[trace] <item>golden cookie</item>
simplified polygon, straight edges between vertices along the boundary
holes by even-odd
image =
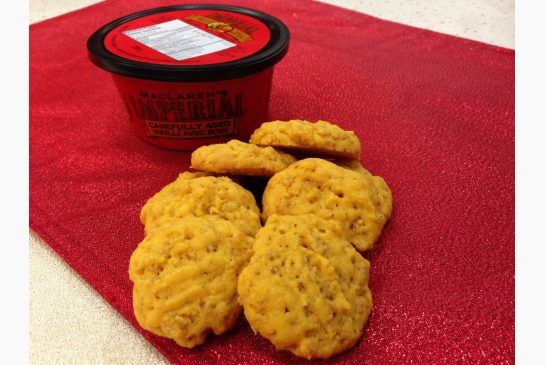
[[[278,151],[271,147],[261,147],[236,140],[232,140],[227,143],[202,146],[193,152],[191,158],[191,167],[197,170],[218,173],[237,175],[264,176],[271,176],[297,161],[294,157],[285,153]]]
[[[378,176],[373,176],[368,170],[363,167],[359,161],[355,160],[348,160],[342,159],[340,160],[335,160],[334,163],[340,166],[360,173],[371,179],[375,186],[381,198],[381,209],[385,216],[390,217],[392,209],[392,194],[390,189],[387,184],[382,177]]]
[[[370,174],[369,175],[376,188],[379,195],[380,209],[387,220],[390,218],[392,211],[392,193],[389,187],[383,178],[379,176],[374,176]]]
[[[265,221],[272,214],[290,215],[315,214],[322,218],[338,222],[343,230],[346,239],[354,245],[358,250],[363,251],[373,247],[391,213],[391,194],[385,182],[379,191],[376,180],[363,174],[340,167],[331,162],[315,158],[309,158],[297,162],[272,177],[269,181],[263,194],[263,217]]]
[[[338,159],[333,162],[339,166],[358,172],[359,172],[365,175],[370,175],[370,172],[364,168],[358,160],[352,159]]]
[[[179,175],[177,179],[150,198],[141,210],[141,221],[145,227],[145,232],[149,233],[154,227],[170,224],[173,220],[190,216],[198,217],[212,215],[231,221],[247,235],[254,236],[261,226],[260,222],[259,211],[252,193],[246,190],[227,177],[208,176],[202,173],[190,173],[186,172]]]
[[[237,277],[250,258],[253,239],[244,234],[232,223],[216,217],[188,217],[174,221],[171,225],[155,229],[141,242],[131,256],[129,267],[129,277],[134,284],[133,293],[133,307],[137,321],[145,329],[161,336],[173,339],[181,346],[190,348],[203,343],[208,333],[212,332],[219,335],[229,329],[234,325],[242,310],[237,300]]]
[[[353,346],[359,338],[372,308],[372,296],[368,287],[369,263],[343,237],[341,228],[335,222],[329,222],[314,215],[288,216],[272,215],[255,238],[254,253],[248,265],[240,274],[238,285],[239,301],[243,305],[245,315],[252,328],[271,341],[277,348],[291,351],[295,355],[306,358],[328,358]]]
[[[359,159],[360,151],[360,141],[354,132],[350,131],[346,131],[335,125],[325,121],[318,121],[314,123],[301,120],[291,120],[286,122],[282,121],[276,121],[263,123],[258,129],[256,129],[250,138],[250,143],[262,146],[271,146],[276,148],[285,149],[307,153],[317,153],[323,155]]]

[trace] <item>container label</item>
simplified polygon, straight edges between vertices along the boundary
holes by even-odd
[[[242,93],[231,94],[226,90],[219,90],[215,91],[190,93],[172,93],[140,91],[137,95],[129,95],[130,109],[142,120],[147,137],[157,137],[177,139],[187,139],[210,138],[222,136],[234,136],[238,134],[238,127],[241,119],[244,115]]]
[[[129,31],[123,32],[127,36],[159,52],[179,61],[220,51],[236,46],[236,44],[197,28],[178,19]]]
[[[222,143],[234,138],[247,140],[253,132],[263,121],[268,120],[267,112],[273,72],[272,67],[245,77],[211,82],[196,82],[186,83],[153,81],[132,78],[114,74],[115,83],[122,96],[129,113],[132,127],[139,137],[152,144],[175,149],[191,150],[205,144]]]

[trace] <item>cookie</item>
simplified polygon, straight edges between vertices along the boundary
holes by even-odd
[[[360,141],[354,132],[350,131],[346,131],[335,125],[325,121],[318,121],[314,123],[301,120],[291,120],[286,122],[282,121],[275,121],[263,123],[258,129],[256,129],[250,138],[250,143],[262,146],[271,146],[277,148],[303,153],[312,153],[327,156],[350,158],[359,159],[360,151]]]
[[[358,172],[365,175],[371,175],[369,171],[363,167],[359,161],[354,159],[338,159],[334,161],[333,162],[339,166]]]
[[[233,224],[225,220],[213,216],[209,217],[189,217],[176,220],[172,224],[154,229],[138,246],[130,258],[129,275],[133,284],[133,306],[136,319],[143,328],[160,336],[172,339],[180,346],[191,348],[204,342],[208,333],[212,332],[218,335],[228,330],[234,325],[242,310],[237,299],[237,276],[250,259],[253,240],[242,232]]]
[[[296,162],[284,170],[274,175],[269,181],[263,194],[263,219],[266,220],[271,214],[290,215],[315,214],[324,219],[336,221],[342,228],[346,239],[350,242],[360,251],[365,251],[373,247],[391,213],[391,194],[386,184],[382,185],[382,190],[377,188],[377,181],[361,173],[340,167],[331,162],[315,158],[310,158]]]
[[[363,167],[359,161],[355,160],[344,159],[340,159],[333,162],[339,166],[340,166],[360,173],[371,179],[377,190],[380,196],[380,208],[386,217],[390,217],[392,209],[392,194],[390,189],[387,184],[382,177],[378,176],[373,176],[368,170]]]
[[[173,182],[169,184],[147,201],[141,211],[140,218],[145,227],[146,234],[156,227],[169,224],[174,220],[190,216],[200,217],[210,215],[217,216],[232,222],[247,235],[254,236],[261,226],[258,208],[252,193],[237,184],[227,177],[208,176],[203,173],[192,173],[184,172]]]
[[[226,143],[203,146],[194,151],[191,156],[191,167],[197,170],[218,173],[222,173],[234,175],[267,176],[271,176],[297,161],[294,157],[288,154],[278,151],[271,147],[261,147],[236,140],[232,140]]]
[[[328,358],[353,346],[360,337],[372,307],[372,296],[368,287],[369,263],[343,237],[342,231],[338,224],[320,218],[314,215],[288,216],[272,215],[255,238],[254,253],[248,265],[240,274],[238,285],[239,302],[243,305],[245,316],[253,329],[269,340],[279,349],[287,350],[298,356],[306,358]]]
[[[388,219],[391,217],[393,200],[391,190],[385,180],[380,176],[376,176],[370,175],[371,179],[374,184],[379,196],[379,205],[383,215]]]

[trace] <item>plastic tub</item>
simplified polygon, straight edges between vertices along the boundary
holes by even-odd
[[[138,12],[118,19],[97,30],[89,39],[87,44],[90,60],[99,67],[112,73],[113,80],[127,106],[132,126],[136,134],[146,142],[163,147],[181,150],[192,150],[202,145],[223,142],[233,138],[245,139],[266,119],[274,67],[287,53],[289,41],[289,31],[280,20],[259,11],[231,6],[201,4],[164,7]]]

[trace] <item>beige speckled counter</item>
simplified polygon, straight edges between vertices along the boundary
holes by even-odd
[[[31,231],[29,240],[30,298],[29,324],[30,328],[30,364],[167,364],[166,360],[88,284],[82,279],[39,238]],[[428,0],[414,1],[392,0],[328,0],[324,2],[348,8],[381,18],[449,34],[455,35],[509,48],[514,48],[514,0]],[[98,2],[94,0],[30,0],[30,22],[36,22]]]

